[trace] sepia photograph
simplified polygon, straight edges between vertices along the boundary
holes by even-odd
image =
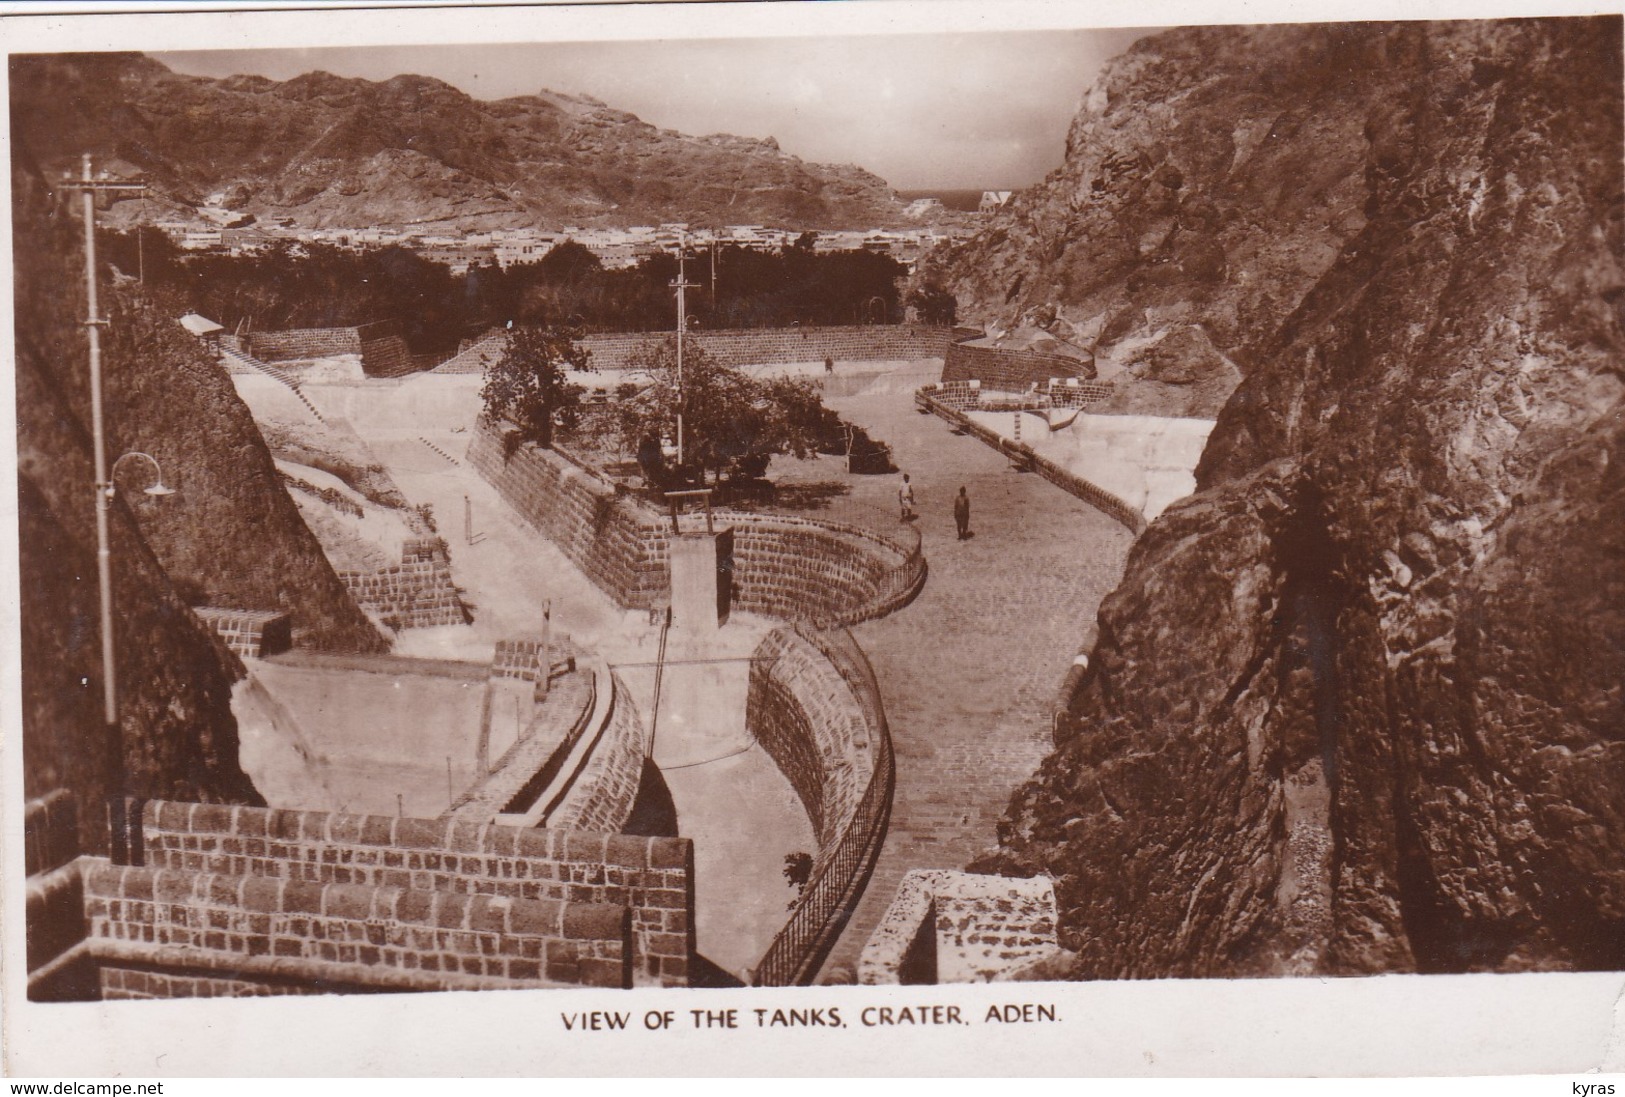
[[[157,1024],[166,999],[317,998],[258,1016],[344,1017],[361,996],[427,996],[447,1018],[503,989],[549,1042],[592,1028],[735,1028],[894,1041],[1040,1039],[1116,986],[1287,995],[1312,986],[1514,1002],[1527,991],[1612,1003],[1625,987],[1625,30],[1620,14],[1238,22],[1226,17],[1097,27],[1080,6],[856,3],[79,16],[6,18],[14,531],[5,535],[7,1021]],[[1625,1068],[1606,1006],[1595,1057],[1534,1068]]]

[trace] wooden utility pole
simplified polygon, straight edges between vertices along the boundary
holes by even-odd
[[[677,280],[669,284],[676,290],[677,310],[677,383],[678,395],[677,418],[677,462],[680,469],[685,465],[684,416],[683,358],[686,323],[686,303],[685,292],[687,288],[696,288],[697,284],[687,282],[685,274],[686,241],[683,235],[679,234],[678,246],[679,274]]]

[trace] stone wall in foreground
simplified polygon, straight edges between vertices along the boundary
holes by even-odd
[[[78,853],[71,798],[60,792],[26,807],[29,995],[36,1000],[478,989],[541,986],[687,986],[694,958],[693,849],[689,840],[429,820],[156,801],[130,804],[136,865],[117,865]]]

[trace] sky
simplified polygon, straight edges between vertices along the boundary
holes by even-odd
[[[782,38],[542,43],[523,44],[156,52],[151,55],[178,72],[209,76],[253,73],[280,80],[314,70],[379,81],[403,73],[437,77],[479,99],[497,99],[547,90],[590,95],[655,125],[694,135],[717,133],[776,139],[784,151],[808,161],[858,164],[903,190],[1017,188],[1036,182],[1061,162],[1068,125],[1102,64],[1151,30],[1111,29]]]

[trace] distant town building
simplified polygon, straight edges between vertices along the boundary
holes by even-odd
[[[1000,191],[984,191],[978,207],[978,212],[985,213],[992,212],[1004,206],[1009,200],[1013,192],[1006,190]]]

